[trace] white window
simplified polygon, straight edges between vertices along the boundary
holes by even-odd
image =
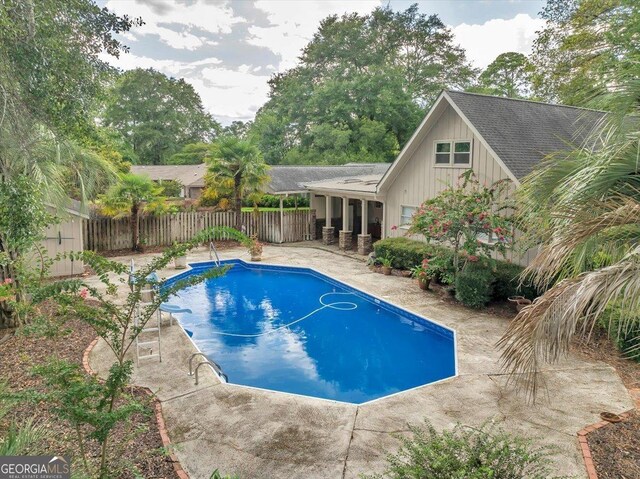
[[[434,150],[435,164],[441,166],[454,166],[458,167],[471,165],[471,150],[472,152],[471,141],[436,141]]]
[[[400,226],[404,228],[408,228],[411,224],[412,218],[418,207],[406,206],[401,206],[401,211]]]
[[[435,157],[435,164],[443,164],[447,165],[450,164],[451,142],[436,142]]]

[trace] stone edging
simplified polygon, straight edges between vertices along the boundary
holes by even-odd
[[[598,479],[598,477],[593,460],[587,438],[588,434],[596,430],[611,424],[609,421],[600,421],[584,428],[577,433],[580,448],[587,472],[588,478],[591,479]],[[640,388],[630,389],[631,395],[635,402],[636,408],[640,409]],[[632,409],[619,415],[620,417],[625,418],[629,416],[636,409]]]
[[[157,399],[149,388],[137,386],[135,387],[145,392],[152,400],[154,404],[154,409],[158,428],[164,448],[170,451],[171,443],[163,416],[161,402]],[[98,342],[99,338],[95,338],[88,346],[83,353],[82,364],[88,375],[96,376],[97,374],[91,367],[89,363],[89,356],[92,350]],[[172,452],[169,452],[169,458],[173,465],[176,475],[181,479],[189,479],[188,475],[181,465],[176,455]]]

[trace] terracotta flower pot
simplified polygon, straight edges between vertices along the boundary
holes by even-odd
[[[383,275],[391,275],[392,271],[392,267],[388,266],[383,266],[381,267]]]
[[[261,255],[252,255],[251,257],[251,261],[256,262],[262,261],[261,260]]]
[[[517,312],[517,308],[518,302],[525,299],[523,296],[511,296],[513,297],[509,297],[508,300],[511,305],[512,309]]]
[[[531,304],[531,300],[521,296],[519,297],[515,297],[518,298],[513,301],[509,297],[509,301],[516,306],[516,311],[519,312]]]
[[[601,412],[600,415],[601,419],[608,422],[613,423],[617,423],[622,421],[624,419],[619,415],[614,413],[608,412]]]
[[[421,290],[429,290],[430,288],[430,286],[431,278],[428,278],[425,280],[418,279],[418,285]]]

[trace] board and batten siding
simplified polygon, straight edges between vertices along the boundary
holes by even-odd
[[[408,159],[399,172],[394,172],[395,178],[385,190],[385,237],[400,236],[407,232],[401,228],[393,231],[392,226],[400,226],[401,206],[417,207],[427,199],[433,198],[449,185],[455,184],[461,174],[470,167],[435,166],[434,150],[436,141],[471,141],[472,155],[471,167],[480,183],[489,185],[499,180],[508,179],[509,175],[495,159],[465,122],[448,103],[434,120],[433,126],[412,150]],[[507,259],[526,265],[535,255],[528,251],[524,256],[509,252]]]

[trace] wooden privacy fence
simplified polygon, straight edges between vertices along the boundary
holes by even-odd
[[[216,226],[234,227],[235,223],[235,212],[184,212],[174,214],[141,216],[139,220],[140,239],[147,246],[168,246],[176,242],[188,241],[204,229]],[[261,241],[274,243],[295,242],[315,239],[315,210],[299,210],[301,211],[270,212],[242,212],[242,221],[246,234],[251,235],[256,234]],[[132,248],[130,221],[129,217],[118,218],[101,217],[84,220],[85,250],[109,251]]]

